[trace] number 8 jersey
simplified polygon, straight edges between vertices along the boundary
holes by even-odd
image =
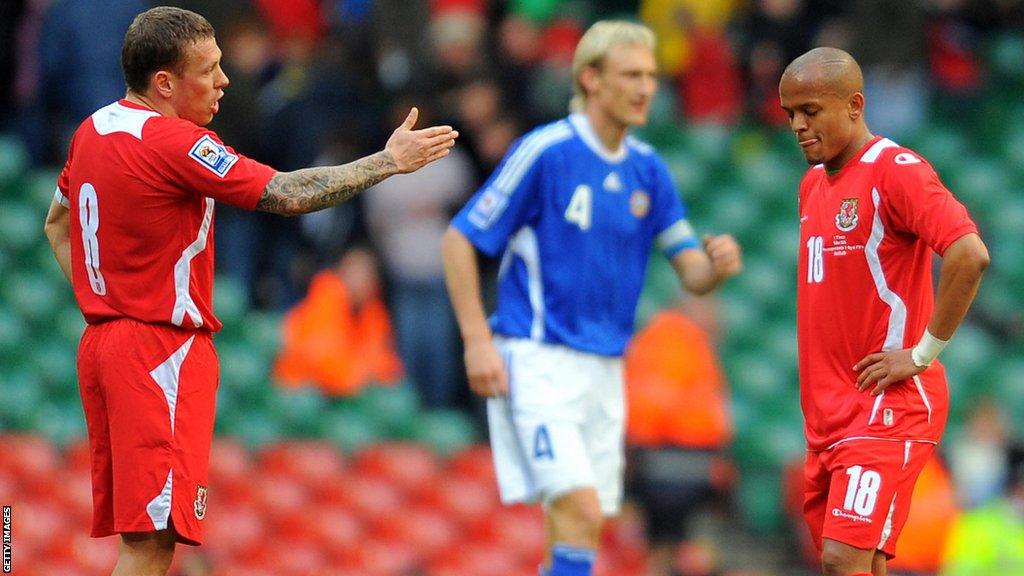
[[[799,191],[800,253],[798,268],[798,333],[801,398],[809,450],[824,450],[846,440],[868,438],[939,441],[948,413],[948,393],[943,366],[938,361],[915,378],[893,384],[877,397],[857,390],[855,364],[870,353],[913,347],[925,331],[934,307],[932,271],[933,252],[941,255],[953,241],[978,230],[964,207],[940,181],[932,167],[915,152],[877,136],[837,173],[828,175],[822,165],[811,167],[802,180]]]
[[[72,277],[75,295],[87,323],[94,324],[119,317],[217,332],[222,325],[212,311],[213,263],[213,215],[215,199],[246,209],[254,209],[275,169],[247,158],[224,146],[214,133],[182,119],[165,116],[124,99],[100,109],[82,123],[72,140],[67,162],[59,177],[55,199],[70,210],[70,238]]]

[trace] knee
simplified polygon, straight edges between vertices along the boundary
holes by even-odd
[[[572,491],[558,498],[552,503],[549,512],[556,523],[571,526],[575,532],[593,536],[599,533],[604,519],[596,492],[592,489]]]
[[[826,547],[822,554],[822,567],[824,576],[849,576],[855,572],[862,573],[855,569],[855,558],[843,550]]]

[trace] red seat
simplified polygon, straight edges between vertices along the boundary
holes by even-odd
[[[331,503],[353,511],[361,518],[368,521],[387,516],[399,514],[405,502],[405,498],[397,487],[386,478],[358,475],[348,475],[345,480],[325,487],[321,490],[319,502],[322,504]]]
[[[259,456],[260,470],[291,476],[307,487],[315,488],[339,479],[344,469],[344,461],[341,452],[330,443],[314,441],[290,441],[270,445],[264,448]]]
[[[277,473],[259,473],[254,475],[250,483],[253,488],[252,493],[252,500],[270,521],[278,521],[294,514],[301,514],[313,499],[311,491],[297,480],[290,476]]]
[[[484,528],[490,517],[500,506],[500,500],[496,487],[478,480],[456,475],[444,475],[426,491],[421,492],[420,501],[424,504],[440,509],[467,531],[476,531]]]
[[[25,434],[0,436],[0,471],[9,471],[21,484],[23,489],[33,493],[37,492],[35,488],[38,483],[44,483],[53,476],[62,465],[62,460],[58,451],[49,440],[43,437]]]
[[[493,464],[492,453],[488,445],[478,444],[466,448],[450,458],[448,467],[451,474],[478,480],[486,485],[497,486],[497,482]]]
[[[462,532],[453,519],[448,518],[439,510],[420,505],[401,509],[400,514],[379,518],[375,524],[374,533],[375,537],[384,542],[403,542],[411,545],[421,558],[428,559],[439,552],[450,547],[461,539]]]
[[[73,557],[78,565],[90,574],[107,574],[111,572],[117,560],[119,547],[119,537],[97,538],[90,538],[87,530],[79,530],[71,536],[72,551]]]
[[[378,478],[385,479],[398,487],[403,494],[415,496],[423,489],[438,481],[441,473],[441,464],[437,456],[428,448],[422,445],[410,443],[390,443],[370,446],[357,454],[355,466],[358,473]]]
[[[270,536],[266,520],[254,503],[228,503],[209,510],[205,520],[205,543],[203,548],[215,561],[247,557],[254,554]]]

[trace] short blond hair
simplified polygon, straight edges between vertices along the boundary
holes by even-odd
[[[656,41],[653,31],[645,25],[623,20],[605,20],[594,23],[580,39],[575,51],[572,66],[574,94],[569,107],[572,112],[582,112],[585,106],[587,95],[581,81],[581,75],[584,69],[590,67],[600,67],[610,48],[617,45],[640,45],[654,50]]]

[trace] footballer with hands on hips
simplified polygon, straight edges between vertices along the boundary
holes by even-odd
[[[942,183],[932,166],[916,152],[870,132],[864,118],[865,100],[861,68],[847,52],[833,48],[815,48],[789,63],[779,83],[780,98],[800,147],[810,167],[799,186],[800,239],[797,300],[800,390],[808,449],[805,471],[804,513],[827,576],[884,576],[909,510],[914,483],[940,439],[948,416],[949,396],[944,369],[937,357],[964,317],[975,296],[990,257],[967,210]],[[933,289],[932,268],[933,253],[942,257],[937,291]]]
[[[212,310],[213,264],[213,216],[215,202],[285,215],[303,214],[338,204],[393,174],[411,172],[448,154],[458,134],[447,125],[413,130],[418,113],[415,107],[379,152],[344,165],[280,172],[236,152],[205,127],[218,111],[220,98],[228,86],[213,28],[202,16],[176,7],[156,7],[137,16],[127,31],[122,49],[122,65],[128,90],[126,97],[97,111],[75,131],[44,229],[87,323],[78,353],[79,383],[89,435],[94,507],[92,537],[122,536],[114,575],[161,576],[167,573],[177,543],[200,545],[208,503],[208,467],[219,369],[211,335],[222,326]]]
[[[697,237],[667,167],[653,148],[629,135],[630,128],[645,124],[657,83],[653,32],[641,25],[618,20],[595,23],[580,40],[573,60],[574,97],[570,116],[535,129],[515,142],[490,178],[454,219],[442,242],[447,285],[464,342],[466,370],[473,392],[486,398],[490,436],[502,501],[543,503],[548,544],[541,574],[548,576],[583,576],[591,574],[604,517],[617,514],[621,505],[624,458],[623,350],[632,334],[636,307],[651,249],[655,247],[670,260],[684,289],[697,294],[707,293],[741,269],[740,247],[730,235]],[[477,251],[501,259],[496,313],[488,321],[481,298]]]

